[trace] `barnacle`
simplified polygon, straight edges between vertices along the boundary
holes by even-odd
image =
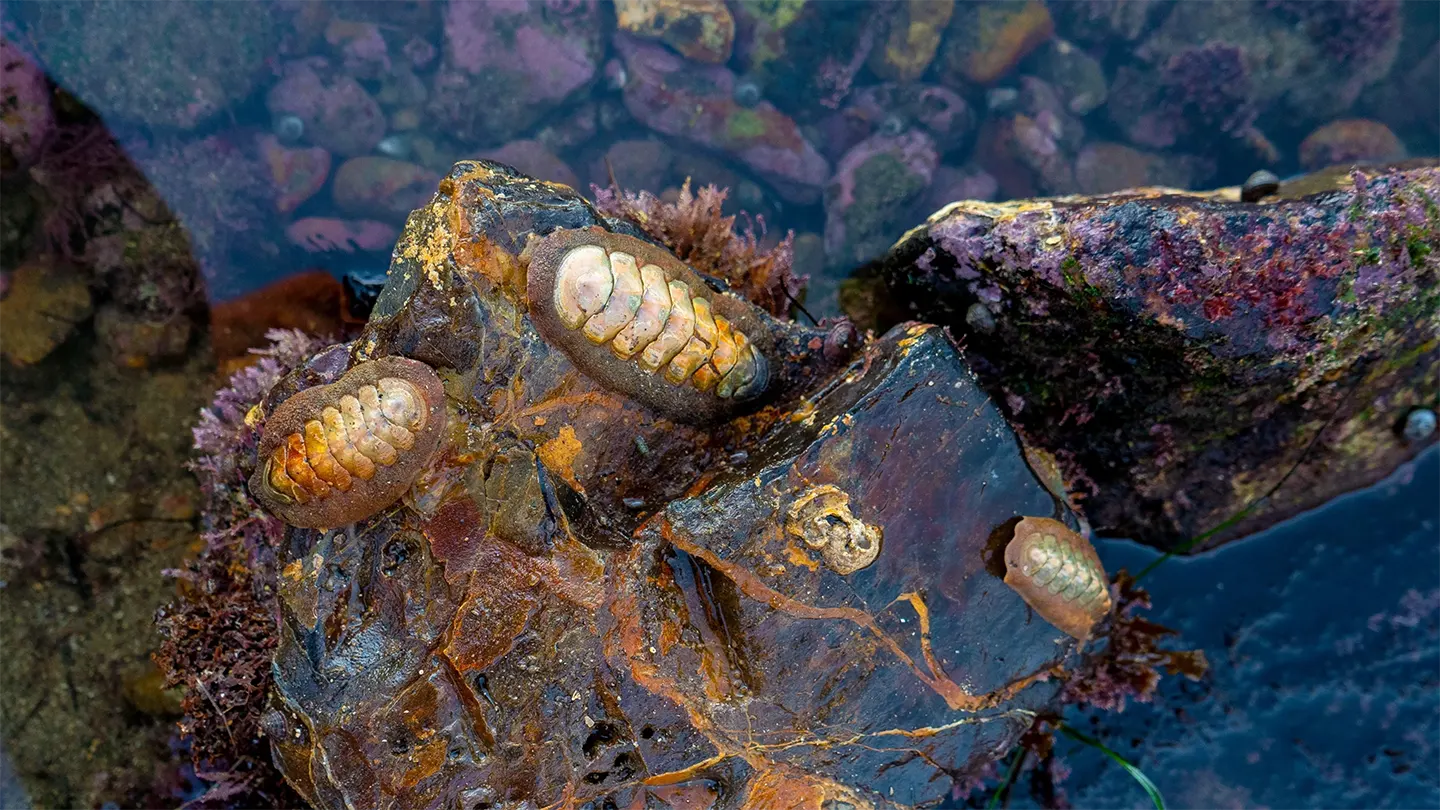
[[[1111,608],[1107,577],[1097,555],[1089,542],[1058,521],[1048,518],[1026,517],[1016,526],[1013,537],[1005,549],[1006,581],[1043,618],[1065,633],[1082,640],[1088,638],[1095,625]]]
[[[567,352],[584,371],[604,383],[681,418],[702,419],[759,395],[770,381],[769,363],[757,334],[765,329],[753,306],[735,297],[710,290],[691,269],[660,248],[624,235],[590,228],[552,233],[531,250],[528,284],[530,310],[543,336]]]
[[[878,558],[882,541],[882,530],[857,518],[850,509],[848,495],[834,485],[817,485],[809,488],[793,501],[788,510],[785,525],[787,532],[800,540],[809,548],[819,552],[826,565],[840,575],[848,575],[867,567]]]
[[[260,447],[262,464],[251,481],[251,492],[269,509],[294,526],[325,527],[352,523],[394,503],[432,458],[444,427],[443,389],[435,372],[424,364],[402,358],[389,357],[361,363],[332,384],[304,390],[282,403],[267,420]]]

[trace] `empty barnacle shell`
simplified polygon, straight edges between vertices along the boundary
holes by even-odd
[[[435,457],[445,430],[444,390],[437,374],[428,365],[406,358],[386,357],[357,364],[334,383],[306,389],[282,402],[265,422],[259,449],[260,466],[250,480],[250,491],[264,507],[291,525],[307,528],[325,528],[349,524],[369,516],[395,503]]]
[[[848,575],[868,567],[878,558],[883,538],[882,530],[857,518],[850,509],[848,494],[833,485],[816,485],[806,490],[788,507],[785,524],[786,531],[811,549],[819,552],[826,565],[838,574]]]
[[[1060,630],[1082,641],[1089,637],[1095,626],[1111,609],[1111,601],[1107,577],[1092,544],[1060,522],[1049,518],[1025,517],[1017,525],[1004,553],[1006,572],[1004,579],[1040,616]]]
[[[711,289],[696,273],[662,248],[632,237],[593,227],[554,232],[528,247],[527,289],[531,316],[543,338],[565,351],[584,373],[675,418],[696,422],[729,413],[740,403],[758,398],[770,381],[767,352],[774,345],[756,308],[736,296]]]

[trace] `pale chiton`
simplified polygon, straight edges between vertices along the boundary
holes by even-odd
[[[697,421],[722,415],[761,395],[770,380],[766,327],[752,305],[732,295],[711,290],[696,273],[664,249],[635,238],[593,227],[554,232],[531,246],[527,288],[531,315],[543,337],[566,352],[581,370],[603,383],[678,419]]]
[[[405,358],[387,357],[356,364],[336,382],[303,390],[281,403],[266,420],[259,448],[259,466],[250,480],[250,492],[271,512],[293,526],[308,528],[327,528],[349,524],[365,518],[395,503],[431,463],[441,444],[445,423],[444,390],[438,375],[426,364]]]
[[[1062,631],[1082,641],[1089,637],[1094,627],[1111,609],[1108,579],[1093,546],[1087,540],[1058,521],[1047,518],[1025,517],[1018,524],[1004,554],[1006,573],[1004,580],[1044,619]]]

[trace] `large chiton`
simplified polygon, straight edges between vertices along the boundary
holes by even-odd
[[[1085,539],[1058,521],[1049,518],[1025,517],[1018,523],[1004,553],[1006,572],[1004,580],[1042,617],[1060,630],[1082,641],[1089,637],[1095,626],[1111,609],[1107,577],[1093,546]]]
[[[769,356],[774,347],[763,318],[751,304],[731,294],[713,290],[694,271],[664,249],[638,239],[593,227],[559,230],[530,244],[527,283],[530,316],[544,339],[561,349],[586,375],[673,418],[694,423],[726,416],[763,393],[771,377]]]
[[[443,438],[445,423],[444,391],[438,375],[427,364],[401,357],[385,357],[358,364],[333,383],[303,390],[281,403],[265,422],[259,449],[259,466],[250,479],[250,491],[267,509],[294,527],[329,528],[359,521],[395,503],[436,456]]]

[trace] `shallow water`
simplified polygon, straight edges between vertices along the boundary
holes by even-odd
[[[314,269],[338,278],[382,274],[409,209],[424,203],[454,160],[488,157],[584,190],[610,182],[672,198],[685,181],[729,187],[728,214],[744,211],[771,244],[793,230],[797,270],[812,280],[804,305],[816,317],[839,314],[839,282],[946,201],[1107,192],[1144,183],[1204,189],[1239,184],[1261,167],[1285,177],[1336,160],[1379,160],[1440,154],[1440,3],[1239,3],[1051,2],[1046,17],[1012,22],[1029,51],[1006,54],[1000,36],[951,52],[984,25],[939,24],[929,67],[908,65],[925,38],[887,53],[886,26],[922,5],[827,2],[773,53],[738,2],[716,4],[740,20],[728,51],[680,28],[667,40],[617,35],[614,7],[578,2],[444,4],[418,3],[3,3],[4,38],[63,90],[4,131],[34,130],[34,148],[4,180],[3,284],[23,261],[60,254],[84,271],[98,310],[127,290],[145,307],[205,309]],[[1167,679],[1156,702],[1099,719],[1073,715],[1150,774],[1174,806],[1433,806],[1440,802],[1437,682],[1440,575],[1435,451],[1381,484],[1214,553],[1167,563],[1149,580],[1158,619],[1209,654],[1213,674],[1200,686]],[[184,469],[190,418],[215,385],[206,335],[185,331],[176,350],[140,348],[122,320],[118,332],[59,328],[43,366],[4,365],[4,642],[33,648],[2,666],[7,731],[30,750],[6,745],[42,805],[77,805],[145,795],[150,761],[165,757],[174,707],[147,704],[148,618],[172,590],[157,572],[180,562],[193,535],[195,488]],[[66,197],[121,162],[133,163],[182,226],[178,252],[129,266],[114,255],[139,249],[123,238],[102,251],[48,234],[47,212],[99,220],[96,202]],[[1146,806],[1136,786],[1093,751],[1066,748],[1074,773],[1062,786],[1077,806]],[[169,220],[135,191],[115,215],[121,237]],[[304,318],[322,306],[296,300],[258,299],[242,318]],[[1121,543],[1101,544],[1107,568],[1142,567],[1153,552]],[[19,807],[7,760],[0,804]],[[689,54],[660,85],[645,72]],[[70,134],[110,133],[119,151]],[[963,21],[983,4],[960,2],[950,18]],[[865,160],[886,148],[902,156],[882,165]],[[200,285],[166,285],[197,267]],[[791,150],[779,157],[749,151],[757,143]],[[194,784],[170,779],[173,800]],[[1323,129],[1353,118],[1365,126]]]

